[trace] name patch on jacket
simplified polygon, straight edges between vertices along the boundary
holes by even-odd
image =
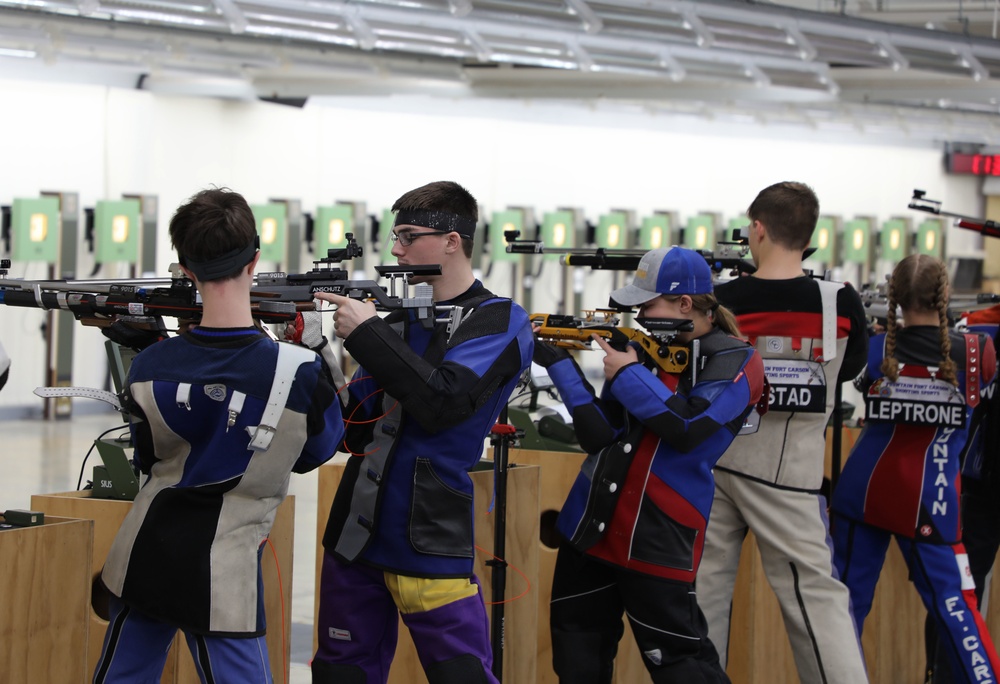
[[[871,385],[865,398],[866,406],[866,418],[870,420],[909,424],[944,426],[965,428],[967,407],[962,396],[953,385],[942,380],[917,377],[900,377],[895,383],[883,377],[878,379]]]
[[[822,365],[817,362],[787,359],[768,359],[763,359],[765,373],[770,389],[768,410],[793,412],[822,413],[826,412],[826,399],[827,395],[826,378]]]

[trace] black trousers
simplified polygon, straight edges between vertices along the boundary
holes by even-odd
[[[579,552],[563,542],[558,551],[553,580],[550,627],[552,639],[554,669],[563,684],[609,684],[612,679],[614,661],[624,629],[623,615],[627,617],[642,655],[642,659],[655,684],[728,684],[730,680],[720,665],[716,649],[708,638],[706,621],[697,603],[693,585],[640,574],[607,564]]]

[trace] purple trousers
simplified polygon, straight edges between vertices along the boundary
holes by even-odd
[[[357,563],[349,564],[342,563],[328,553],[324,553],[321,579],[318,624],[318,649],[314,658],[331,663],[359,667],[365,672],[367,684],[386,683],[396,648],[400,613],[386,585],[384,571]],[[415,645],[421,665],[426,670],[435,664],[470,654],[480,660],[491,684],[499,684],[491,672],[492,654],[489,625],[479,580],[473,575],[470,579],[479,589],[476,595],[463,598],[425,612],[403,613],[402,619]]]

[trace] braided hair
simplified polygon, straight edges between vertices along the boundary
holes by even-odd
[[[895,358],[896,338],[898,327],[896,312],[897,305],[904,311],[936,311],[939,319],[940,347],[942,358],[938,374],[940,378],[954,385],[958,386],[956,366],[951,357],[951,345],[947,315],[948,295],[948,275],[943,261],[927,255],[910,255],[897,264],[889,281],[885,352],[881,368],[882,373],[892,381],[897,381],[899,373],[899,361]]]

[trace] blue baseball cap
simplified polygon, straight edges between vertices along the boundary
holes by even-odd
[[[713,292],[712,273],[704,257],[695,251],[681,247],[671,247],[652,250],[643,255],[637,268],[632,283],[612,292],[610,296],[613,301],[624,306],[637,306],[647,302],[661,295],[693,295]]]

